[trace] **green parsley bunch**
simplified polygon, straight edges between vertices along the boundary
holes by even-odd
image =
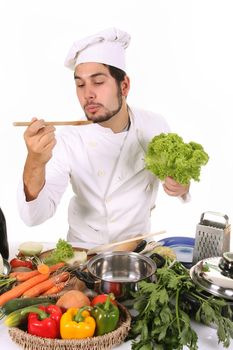
[[[198,336],[191,326],[191,314],[197,321],[210,325],[215,324],[217,328],[218,341],[223,343],[224,347],[229,347],[231,338],[233,338],[233,331],[232,312],[225,300],[211,296],[203,296],[203,291],[196,286],[190,278],[188,270],[179,262],[175,261],[169,266],[169,260],[164,267],[157,269],[157,279],[156,283],[143,281],[139,282],[139,290],[134,293],[134,308],[139,313],[133,320],[128,339],[132,339],[132,350],[151,350],[155,348],[157,350],[182,350],[185,345],[191,350],[198,350]],[[193,315],[193,309],[185,297],[187,294],[196,301],[198,306]],[[223,310],[225,310],[225,316],[223,316]]]

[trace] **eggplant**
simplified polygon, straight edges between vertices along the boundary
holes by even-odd
[[[7,233],[7,229],[5,217],[1,208],[0,209],[0,254],[1,254],[3,258],[7,260],[9,257],[9,249]]]

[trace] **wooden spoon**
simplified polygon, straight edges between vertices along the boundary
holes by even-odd
[[[74,126],[90,124],[94,122],[87,120],[79,120],[77,121],[50,121],[44,122],[44,125],[53,125],[57,126],[70,125]],[[28,126],[32,123],[30,122],[26,122],[22,121],[24,122],[15,122],[14,121],[13,126]]]
[[[154,233],[150,233],[138,236],[137,236],[133,238],[118,242],[111,243],[98,246],[95,247],[90,249],[87,251],[87,255],[90,255],[100,253],[106,251],[118,251],[118,249],[124,250],[133,250],[131,244],[131,247],[129,246],[129,243],[134,243],[134,247],[136,247],[137,243],[141,240],[151,236],[159,235],[164,233],[167,231],[159,231],[161,232]],[[122,249],[123,244],[126,249]],[[129,249],[129,247],[131,248],[131,249]]]

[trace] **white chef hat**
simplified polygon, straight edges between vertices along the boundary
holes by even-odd
[[[72,46],[69,51],[65,61],[65,66],[73,70],[78,64],[88,62],[96,62],[110,65],[119,68],[125,72],[125,50],[128,46],[130,41],[130,35],[126,32],[123,31],[116,28],[110,28],[96,34],[74,42]]]

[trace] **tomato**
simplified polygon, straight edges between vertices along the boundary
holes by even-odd
[[[93,306],[98,303],[105,303],[106,300],[108,296],[108,294],[101,294],[96,296],[92,299],[91,304],[91,306]],[[110,300],[112,304],[117,305],[116,299],[115,301],[113,298],[114,297],[110,297]]]
[[[12,268],[21,267],[26,267],[32,269],[33,269],[33,265],[31,261],[27,260],[22,260],[17,258],[13,258],[10,262],[10,264]]]

